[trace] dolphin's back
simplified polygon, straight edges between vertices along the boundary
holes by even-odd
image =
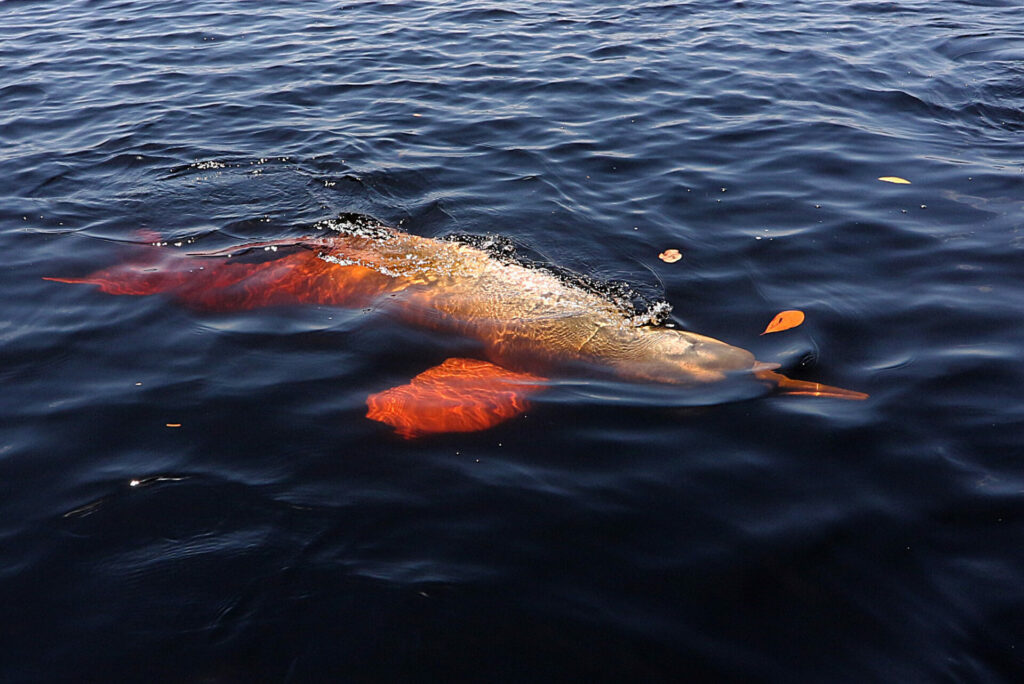
[[[470,244],[420,237],[394,231],[370,238],[361,236],[337,238],[326,258],[376,269],[393,277],[393,289],[400,292],[404,317],[429,327],[448,329],[483,342],[491,360],[511,366],[581,362],[603,367],[630,379],[689,384],[722,379],[724,371],[752,369],[755,362],[750,352],[701,335],[658,326],[638,325],[619,305],[593,291],[569,282],[542,268],[532,268],[512,260],[499,258]]]

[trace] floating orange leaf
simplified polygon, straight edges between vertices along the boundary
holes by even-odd
[[[464,358],[449,358],[443,363],[416,376],[408,383],[369,396],[367,418],[392,425],[398,435],[408,439],[432,433],[477,431],[489,428],[524,412],[528,408],[527,395],[543,390],[544,378],[524,373],[516,373],[484,361]]]
[[[912,184],[909,180],[899,177],[893,176],[884,176],[877,179],[880,181],[897,184]]]
[[[782,331],[796,327],[800,325],[804,322],[805,316],[803,312],[798,310],[786,310],[777,314],[772,320],[761,335]]]
[[[166,427],[171,428],[178,428],[182,427],[182,424],[178,423],[166,423]]]
[[[683,257],[680,251],[676,249],[667,249],[658,255],[661,260],[667,263],[674,263],[678,261]]]

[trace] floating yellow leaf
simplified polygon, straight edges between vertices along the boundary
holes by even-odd
[[[897,184],[912,184],[909,180],[899,177],[893,176],[884,176],[877,179],[880,181]]]
[[[667,263],[674,263],[678,261],[683,257],[680,251],[676,249],[669,249],[664,251],[658,255],[661,260]]]
[[[800,325],[804,322],[805,316],[803,312],[798,310],[788,310],[778,313],[772,320],[761,335],[782,331],[796,327]]]

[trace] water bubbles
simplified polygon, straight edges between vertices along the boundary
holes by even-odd
[[[673,308],[671,304],[664,300],[660,300],[649,305],[646,310],[630,319],[631,324],[635,326],[657,326],[663,324],[669,317]]]

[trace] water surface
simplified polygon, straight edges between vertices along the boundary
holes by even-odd
[[[1024,670],[1024,411],[1022,250],[1024,246],[1024,11],[1012,0],[587,2],[156,2],[12,0],[0,3],[0,379],[0,605],[0,679],[18,681],[1019,681]],[[870,392],[866,403],[770,397],[669,408],[642,392],[623,398],[587,384],[543,397],[527,415],[487,432],[404,441],[364,417],[366,397],[465,350],[459,342],[401,327],[377,313],[314,307],[215,315],[187,311],[165,298],[114,297],[41,279],[107,267],[149,235],[210,249],[299,235],[314,222],[345,212],[363,213],[422,236],[501,233],[531,256],[674,303],[674,323],[745,347],[797,377]],[[757,336],[781,309],[803,309],[808,322],[785,334]],[[676,265],[656,259],[666,247],[684,252]]]

